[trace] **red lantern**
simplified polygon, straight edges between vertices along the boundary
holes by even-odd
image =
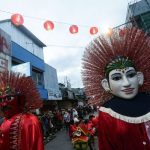
[[[44,22],[44,28],[47,30],[53,30],[54,28],[54,23],[51,21],[48,20]]]
[[[78,32],[78,26],[76,25],[72,25],[72,27],[71,25],[69,29],[70,33],[74,34]]]
[[[124,28],[122,29],[120,29],[119,34],[120,37],[124,37],[125,33],[126,33],[126,29]]]
[[[15,14],[11,16],[11,21],[14,25],[19,26],[23,24],[24,22],[23,16],[19,14]]]
[[[98,33],[98,28],[96,27],[91,27],[90,30],[90,34],[93,35]]]

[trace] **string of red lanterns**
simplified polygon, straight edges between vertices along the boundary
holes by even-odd
[[[11,21],[14,25],[18,26],[23,25],[24,21],[24,19],[22,15],[17,13],[18,14],[13,14],[11,17]],[[48,20],[46,21],[45,21],[43,25],[45,29],[45,30],[49,31],[54,29],[54,23],[52,21]],[[69,28],[69,30],[71,34],[75,34],[78,33],[79,29],[77,25],[71,25]],[[98,28],[96,27],[91,27],[89,31],[91,35],[94,35],[98,33]]]
[[[23,25],[24,21],[24,19],[22,15],[17,13],[18,14],[13,14],[11,17],[11,22],[16,26],[18,26]],[[46,21],[45,21],[43,25],[45,29],[45,30],[50,31],[48,30],[53,30],[54,28],[54,23],[52,21],[48,20]],[[77,25],[71,25],[69,28],[69,30],[71,34],[75,34],[78,33],[79,29]],[[97,27],[91,27],[89,31],[91,35],[95,35],[96,34],[99,32]],[[120,28],[119,35],[120,37],[124,37],[126,30],[127,29],[123,28],[121,30]],[[108,33],[110,35],[112,34],[112,30],[110,27]]]
[[[22,15],[18,13],[14,14],[13,14],[10,12],[8,12],[0,10],[0,11],[5,12],[11,14],[12,14],[11,17],[11,21],[14,25],[18,26],[23,25],[24,21],[24,19]],[[44,22],[43,25],[45,30],[50,31],[48,30],[53,30],[54,28],[54,23],[51,21],[48,20]],[[73,34],[78,33],[78,27],[76,24],[75,27],[74,25],[71,25],[69,29],[70,33]],[[91,35],[97,34],[99,31],[97,27],[91,27],[89,31]],[[120,37],[124,37],[126,30],[126,28],[120,28],[119,31],[119,35]],[[105,33],[110,36],[111,35],[113,31],[116,27],[114,28],[109,28],[107,32]],[[63,23],[66,24],[70,24],[68,23]],[[60,23],[59,21],[58,23]],[[74,26],[73,28],[72,26],[73,26]]]
[[[24,19],[22,15],[17,13],[18,14],[13,14],[11,17],[11,21],[14,25],[18,26],[23,25],[24,21]],[[43,23],[43,27],[44,25],[45,30],[49,31],[54,29],[54,23],[52,21],[48,20],[47,20]],[[78,33],[79,29],[77,25],[71,25],[69,28],[69,30],[71,34],[75,34]],[[93,35],[97,34],[99,31],[97,27],[91,27],[89,31],[90,34]],[[120,29],[119,34],[120,37],[123,37],[125,35],[126,29],[124,28],[122,29]],[[112,29],[109,28],[108,34],[111,35],[112,33]]]

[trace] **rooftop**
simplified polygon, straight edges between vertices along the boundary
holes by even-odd
[[[23,25],[18,26],[16,27],[16,26],[12,24],[14,27],[15,27],[23,33],[28,37],[32,39],[38,46],[42,47],[46,47],[46,45],[42,42],[30,31]],[[0,20],[0,24],[3,23],[7,22],[11,22],[11,19],[7,19],[5,20]]]

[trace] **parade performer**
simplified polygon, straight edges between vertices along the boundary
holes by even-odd
[[[11,72],[5,71],[7,72],[1,72],[0,75],[0,108],[3,113],[5,118],[3,122],[0,126],[0,150],[44,150],[43,139],[41,128],[39,121],[35,115],[31,114],[31,110],[34,110],[42,106],[42,102],[40,98],[40,96],[36,88],[36,86],[33,80],[29,77],[25,77],[25,76],[18,73]]]
[[[94,141],[95,137],[94,138],[95,134],[95,130],[96,131],[92,122],[90,119],[86,119],[85,122],[84,120],[85,126],[88,130],[88,138],[89,138],[88,142],[89,148],[90,150],[94,150],[95,148],[95,139]]]
[[[72,137],[72,143],[75,149],[76,150],[87,150],[88,146],[88,142],[89,138],[88,137],[89,132],[87,128],[84,123],[82,118],[80,118],[77,122],[77,120],[75,121],[73,126],[71,126],[72,134],[71,139]]]
[[[88,47],[87,47],[83,57],[83,68],[82,73],[83,77],[83,81],[86,91],[87,96],[90,97],[90,103],[94,104],[99,103],[100,107],[99,115],[98,128],[98,137],[99,149],[102,150],[150,150],[150,96],[148,93],[150,89],[150,37],[145,33],[141,30],[135,27],[125,29],[125,35],[119,35],[119,29],[115,31],[109,36],[100,36],[93,40]]]

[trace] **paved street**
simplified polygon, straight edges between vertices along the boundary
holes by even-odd
[[[45,150],[74,150],[68,135],[67,134],[65,130],[61,131],[59,131],[56,135],[56,137],[47,144],[45,146]],[[97,147],[96,150],[98,150]],[[97,141],[96,144],[97,146]]]
[[[67,134],[65,130],[61,131],[59,131],[56,135],[56,137],[47,144],[46,143],[45,150],[73,150],[73,147],[70,140],[68,135]]]

